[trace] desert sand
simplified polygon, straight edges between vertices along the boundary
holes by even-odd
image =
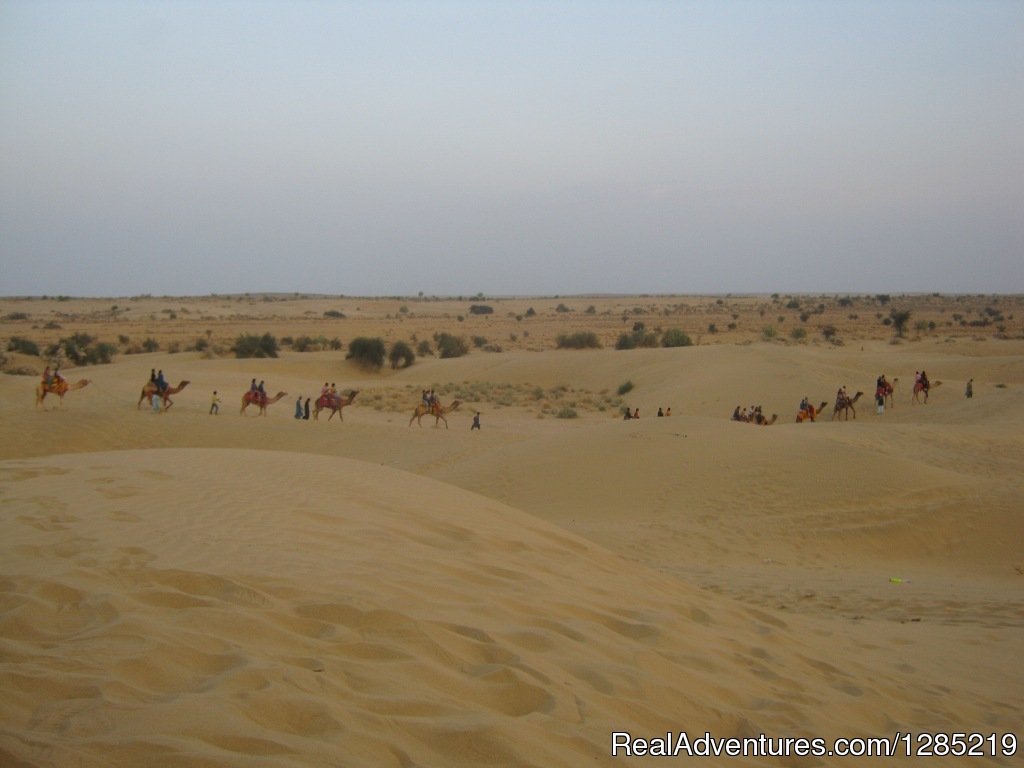
[[[497,311],[481,318],[466,312],[474,301],[281,297],[0,300],[0,332],[45,344],[79,331],[118,343],[112,363],[63,369],[68,379],[90,379],[87,387],[34,406],[41,358],[10,351],[0,381],[0,766],[642,766],[666,760],[612,749],[615,733],[652,741],[685,732],[691,738],[871,738],[963,733],[981,756],[906,757],[906,743],[873,764],[1014,765],[1024,748],[1024,351],[1020,297],[998,297],[1002,328],[960,321],[984,316],[992,297],[909,298],[917,322],[898,343],[879,319],[889,308],[800,296],[802,307],[828,306],[803,322],[783,297],[603,297],[488,301]],[[365,370],[334,349],[301,353],[285,346],[274,359],[236,359],[226,349],[239,333],[423,340],[439,330],[488,339],[461,358],[421,357],[408,369]],[[294,420],[295,399],[315,396],[325,379],[360,394],[339,419]],[[615,338],[636,323],[685,329],[694,346],[615,350]],[[793,421],[800,398],[831,403],[840,385],[865,393],[850,420]],[[711,765],[856,765],[869,759],[826,755],[811,757],[668,758]],[[187,384],[166,413],[136,407],[151,367]],[[443,425],[408,423],[424,387],[464,402]],[[254,376],[286,395],[265,414],[239,414],[241,396]],[[779,417],[769,428],[729,420],[734,407],[756,404]],[[879,374],[898,379],[894,405],[878,415],[870,395]],[[603,349],[556,349],[558,334],[594,330]],[[925,405],[911,403],[910,381],[923,368],[938,382]],[[154,353],[131,349],[146,337],[159,342]],[[215,389],[223,399],[219,416],[207,413]],[[640,420],[622,420],[625,406],[640,409]]]

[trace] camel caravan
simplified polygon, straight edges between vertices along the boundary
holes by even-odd
[[[168,384],[162,371],[151,370],[150,377],[141,390],[136,409],[141,409],[143,402],[153,403],[153,409],[165,412],[174,404],[173,397],[189,386],[190,381],[182,379],[176,387]],[[44,400],[48,394],[57,395],[61,407],[66,393],[86,387],[90,380],[69,381],[48,365],[36,387],[36,407],[45,409]],[[410,428],[415,421],[421,428],[423,416],[434,416],[436,428],[442,423],[449,428],[447,417],[463,404],[457,399],[444,406],[433,390],[423,390],[421,402],[417,404],[408,423]],[[325,382],[313,410],[313,420],[318,420],[321,412],[329,411],[327,422],[337,415],[343,423],[343,409],[353,404],[360,391],[352,389],[346,396],[339,393],[335,385]],[[283,390],[272,396],[266,393],[264,383],[253,378],[249,388],[241,397],[240,415],[245,415],[249,406],[255,406],[260,416],[266,416],[268,407],[288,396]],[[865,393],[861,390],[849,396],[844,384],[837,392],[832,411],[832,420],[848,421],[851,417],[856,420],[856,405]],[[730,420],[768,427],[778,421],[778,414],[766,417],[761,405],[742,406],[736,405]],[[883,373],[877,378],[874,395],[878,415],[894,407],[897,377],[889,381]],[[917,371],[911,396],[911,404],[927,404],[931,387],[941,386],[941,381],[931,381],[925,371]],[[828,409],[828,400],[816,405],[805,395],[795,415],[795,423],[814,422]],[[219,400],[215,391],[210,414],[216,413]],[[967,398],[973,396],[973,378],[967,385]],[[309,418],[309,398],[306,399],[305,419]],[[299,410],[295,418],[302,417]]]

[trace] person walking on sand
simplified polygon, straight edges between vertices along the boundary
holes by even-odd
[[[480,419],[480,412],[476,412],[473,418],[472,424],[470,430],[481,430]]]
[[[214,390],[212,394],[211,404],[209,412],[210,415],[219,415],[219,407],[221,400],[216,390]]]
[[[969,399],[973,399],[973,378],[968,380],[965,389],[965,398]]]
[[[296,420],[302,419],[303,414],[302,399],[301,395],[296,399],[294,417]]]
[[[152,393],[151,399],[152,409],[153,413],[161,413],[161,396],[157,393]]]
[[[303,420],[310,420],[310,398],[306,398],[304,405]]]

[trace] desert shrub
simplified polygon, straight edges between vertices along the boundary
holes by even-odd
[[[795,341],[800,341],[806,337],[806,330],[801,327],[794,327],[790,332],[790,337]]]
[[[328,310],[323,313],[325,317],[342,319],[346,317],[344,313],[340,311],[336,310]]]
[[[389,361],[392,369],[406,368],[412,365],[415,360],[415,354],[410,346],[405,341],[396,341],[392,346],[388,356]]]
[[[111,343],[98,341],[88,334],[82,333],[76,333],[69,337],[63,338],[46,348],[45,353],[47,357],[58,359],[62,357],[74,365],[78,366],[109,363],[117,351],[117,347]]]
[[[346,359],[354,360],[358,364],[367,368],[378,369],[383,366],[385,358],[385,344],[381,338],[357,337],[349,343]]]
[[[908,310],[902,310],[892,309],[890,315],[895,332],[898,337],[903,337],[912,313]]]
[[[601,348],[600,340],[594,332],[584,331],[580,331],[572,334],[560,334],[556,339],[557,348],[581,349],[588,348]]]
[[[210,344],[208,339],[204,337],[197,337],[192,347],[192,350],[202,352],[209,348]]]
[[[661,341],[662,347],[682,347],[691,346],[693,342],[690,337],[686,333],[679,329],[672,328],[666,331],[663,335]]]
[[[634,385],[631,380],[627,380],[620,385],[617,390],[617,394],[621,396],[626,394],[634,389]]]
[[[637,346],[635,338],[633,334],[625,333],[621,333],[616,343],[615,349],[620,350],[633,349]]]
[[[556,417],[562,419],[573,419],[578,418],[578,413],[573,407],[565,406],[556,413]]]
[[[15,336],[10,338],[7,347],[7,351],[17,352],[28,355],[38,356],[40,351],[38,345],[33,341],[20,337]]]
[[[834,326],[830,325],[826,325],[821,328],[822,334],[826,340],[832,342],[836,341],[837,337],[837,330]]]
[[[298,352],[303,352],[322,351],[328,348],[330,343],[326,337],[322,335],[314,338],[306,335],[295,338],[291,345],[294,350]]]
[[[6,314],[3,319],[6,321],[10,321],[27,320],[28,318],[27,313],[21,312],[14,312]]]
[[[146,352],[153,352],[158,351],[160,347],[159,343],[154,339],[148,336],[142,343],[142,349]]]
[[[268,332],[261,336],[250,334],[240,334],[231,348],[237,358],[276,358],[278,353],[278,343],[275,337]]]
[[[761,334],[763,339],[767,341],[771,341],[776,337],[777,333],[775,327],[770,325],[762,328]]]
[[[443,359],[460,357],[468,353],[469,350],[464,339],[445,332],[435,334],[434,339],[437,346],[439,357]]]
[[[526,318],[527,317],[532,317],[536,315],[536,311],[531,307],[530,306],[525,313]]]
[[[479,315],[492,314],[494,310],[492,307],[487,305],[474,304],[469,307],[470,314]]]
[[[484,347],[487,343],[487,339],[482,336],[473,336],[472,339],[473,345],[478,348]]]
[[[567,313],[571,312],[570,308],[563,303],[559,303],[555,310],[558,313]]]
[[[418,356],[422,357],[433,356],[433,350],[428,340],[425,339],[418,342],[416,352]]]

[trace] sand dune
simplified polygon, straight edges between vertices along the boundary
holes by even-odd
[[[1024,347],[1018,342],[957,342],[899,346],[870,341],[840,348],[750,344],[671,349],[517,352],[420,361],[408,371],[365,373],[336,353],[286,354],[275,360],[206,359],[196,353],[135,355],[67,374],[92,380],[57,408],[33,410],[31,377],[0,376],[0,681],[0,763],[17,766],[112,765],[644,765],[654,758],[610,754],[613,731],[648,739],[683,730],[695,736],[888,736],[900,731],[1012,733],[1024,704],[1019,637],[1023,627]],[[896,407],[879,416],[868,398],[849,422],[792,423],[798,399],[830,400],[838,385],[867,390],[881,371],[907,382],[920,367],[943,381],[928,405],[911,405],[909,389],[898,386]],[[341,423],[294,421],[294,398],[313,394],[325,378],[361,392]],[[433,385],[472,396],[445,428],[407,426],[417,390]],[[135,408],[150,366],[191,382],[166,414]],[[239,397],[253,375],[289,395],[262,416],[238,416]],[[766,429],[728,420],[734,405],[755,403],[780,416]],[[576,419],[556,419],[538,405],[558,391],[578,401]],[[640,421],[622,421],[611,402],[626,379],[634,385],[621,402],[642,409]],[[826,755],[818,760],[735,759],[732,764],[854,764]],[[213,389],[225,399],[220,417],[206,414]],[[483,411],[483,431],[467,429],[476,409]],[[965,401],[962,383],[974,377],[976,397]],[[946,755],[927,762],[959,766],[964,759]],[[658,407],[670,405],[672,418],[651,418]],[[976,764],[1010,764],[989,754]]]
[[[182,764],[455,764],[578,765],[582,761],[610,762],[607,751],[612,731],[651,735],[680,727],[726,735],[871,733],[969,719],[980,727],[1010,728],[1016,721],[1015,681],[986,690],[959,688],[956,704],[938,696],[924,709],[920,687],[941,685],[913,656],[932,643],[921,626],[891,625],[883,633],[831,628],[722,599],[634,564],[588,541],[489,499],[423,478],[353,461],[273,452],[178,449],[77,455],[5,462],[4,610],[0,631],[7,647],[4,750],[32,764]],[[1000,654],[969,665],[992,675]]]

